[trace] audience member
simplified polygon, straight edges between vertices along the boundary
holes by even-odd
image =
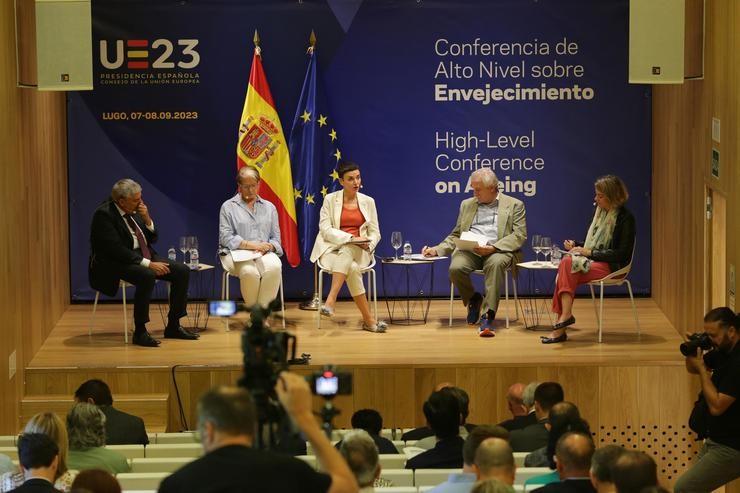
[[[463,446],[463,466],[462,473],[451,473],[447,481],[436,486],[428,493],[468,493],[476,481],[476,477],[474,465],[476,452],[481,443],[488,438],[500,438],[504,440],[508,440],[509,434],[507,430],[497,425],[479,425],[468,434]]]
[[[476,425],[471,425],[467,424],[467,419],[469,412],[470,399],[468,394],[464,389],[453,386],[446,386],[445,389],[457,397],[460,408],[460,418],[459,433],[460,437],[464,439],[467,437],[469,430],[474,429]],[[415,447],[428,450],[434,447],[436,443],[436,438],[432,435],[425,438],[420,439],[416,442]]]
[[[67,415],[67,426],[69,434],[69,467],[80,471],[88,469],[103,469],[113,474],[130,471],[130,467],[125,456],[116,451],[105,448],[105,415],[96,405],[85,402],[79,402],[74,405]]]
[[[433,392],[423,406],[423,411],[428,424],[433,431],[437,440],[435,447],[407,460],[406,469],[433,468],[461,468],[463,464],[462,451],[464,440],[459,435],[459,428],[461,421],[460,402],[457,395],[448,388],[444,388],[438,391]]]
[[[351,418],[351,425],[353,429],[358,429],[366,431],[376,445],[380,454],[397,454],[398,451],[392,441],[380,435],[383,424],[382,417],[378,411],[373,409],[360,409],[353,414]],[[338,450],[341,447],[342,439],[335,446]]]
[[[512,493],[515,491],[513,487],[497,479],[488,479],[479,482],[474,485],[470,493]]]
[[[596,450],[593,455],[589,474],[591,479],[592,484],[598,493],[615,493],[616,489],[613,478],[612,469],[617,460],[626,450],[618,445],[607,445]]]
[[[339,453],[328,440],[317,423],[311,409],[312,396],[307,382],[301,376],[287,372],[282,372],[275,388],[278,397],[286,413],[311,444],[315,454],[326,473],[319,473],[299,459],[254,448],[257,419],[257,411],[251,395],[243,388],[221,387],[208,391],[200,397],[198,405],[198,428],[205,453],[202,457],[186,465],[162,481],[158,492],[238,491],[243,492],[274,491],[327,492],[336,493],[357,491],[357,483],[351,471]]]
[[[510,441],[512,447],[515,452],[529,452],[547,445],[548,435],[548,431],[544,425],[548,418],[549,412],[553,405],[564,400],[564,393],[560,384],[556,382],[545,382],[538,385],[535,390],[534,397],[534,404],[537,423],[528,426],[511,432]]]
[[[51,437],[42,433],[24,433],[19,437],[17,446],[19,461],[24,473],[25,483],[11,491],[21,493],[45,493],[57,492],[53,485],[56,478],[59,459],[59,448]]]
[[[590,430],[587,423],[581,417],[578,408],[572,403],[564,401],[554,405],[551,409],[548,415],[548,422],[544,424],[548,432],[548,444],[530,453],[525,458],[524,467],[549,467],[555,470],[555,464],[554,459],[555,449],[558,439],[565,433],[569,431],[578,431],[589,434]]]
[[[355,478],[360,488],[360,493],[370,493],[374,492],[374,482],[379,478],[381,470],[379,459],[378,449],[372,437],[365,430],[352,430],[345,435],[342,441],[339,449],[340,453],[347,463]]]
[[[97,379],[91,379],[81,384],[75,392],[74,397],[77,402],[86,402],[97,405],[106,417],[106,445],[127,444],[140,444],[147,445],[149,441],[142,418],[121,411],[113,407],[113,400],[110,388],[104,381]]]
[[[431,436],[434,441],[434,432],[429,426],[424,426],[407,431],[401,435],[401,440],[406,441],[417,441],[416,447],[421,440]],[[450,382],[441,382],[435,388],[435,392],[445,388],[456,388],[460,391],[458,395],[461,407],[461,411],[464,415],[463,422],[466,421],[469,410],[469,397],[466,391],[460,388],[456,387]],[[460,436],[465,438],[469,432],[477,425],[464,424],[460,424]],[[431,448],[435,445],[433,441],[426,447],[423,441],[421,444],[423,446],[419,448]]]
[[[589,476],[591,461],[595,448],[590,434],[578,432],[568,432],[558,440],[555,453],[557,470],[561,481],[548,484],[533,491],[540,493],[595,493],[595,489],[591,483]]]
[[[523,383],[514,383],[509,388],[506,395],[507,406],[513,418],[501,422],[500,425],[510,431],[521,429],[532,424],[537,424],[537,419],[533,411],[530,414],[530,409],[525,403],[523,397],[524,391],[526,387]]]
[[[631,450],[633,451],[626,451],[617,458],[611,470],[612,477],[615,485],[617,493],[640,493],[644,488],[658,486],[657,473],[657,465],[651,456],[643,452]]]
[[[58,490],[68,492],[74,479],[74,474],[68,470],[68,449],[69,451],[67,430],[63,420],[59,416],[54,413],[48,412],[39,413],[30,418],[23,431],[24,434],[41,433],[47,435],[56,443],[59,450],[59,456],[54,487]],[[14,472],[4,474],[0,479],[0,492],[6,492],[14,489],[21,485],[25,480],[23,472],[18,472],[14,467]]]
[[[514,461],[513,452],[508,442],[500,438],[488,438],[481,443],[476,452],[474,462],[478,482],[479,481],[491,479],[497,479],[510,486],[514,483],[516,471],[516,466]]]
[[[121,493],[122,489],[116,478],[108,472],[100,469],[88,469],[79,473],[72,484],[73,491],[78,490],[84,490],[93,493]]]

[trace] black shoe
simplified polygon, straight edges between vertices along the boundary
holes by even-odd
[[[563,334],[557,337],[542,337],[541,339],[541,343],[544,344],[548,344],[559,343],[567,341],[567,333],[564,332]]]
[[[476,292],[470,299],[468,303],[468,308],[467,321],[468,325],[478,325],[480,317],[480,310],[482,303],[482,296]]]
[[[569,326],[574,324],[577,320],[572,316],[562,322],[558,323],[557,323],[553,325],[553,330],[558,330]]]
[[[191,332],[190,332],[181,326],[178,326],[174,328],[169,327],[165,329],[164,334],[165,338],[177,339],[194,340],[198,339],[200,336]]]
[[[151,337],[151,335],[145,330],[139,332],[135,332],[132,340],[133,344],[145,347],[158,347],[161,342]]]

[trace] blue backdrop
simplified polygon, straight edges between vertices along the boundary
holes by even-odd
[[[329,122],[338,132],[342,156],[361,164],[365,192],[376,199],[383,238],[377,253],[390,256],[390,231],[400,230],[417,251],[424,244],[436,244],[452,229],[472,169],[492,165],[508,193],[525,201],[529,234],[546,234],[559,242],[567,238],[582,239],[592,216],[593,180],[606,172],[621,175],[632,193],[628,205],[637,218],[638,249],[632,277],[636,293],[650,292],[650,255],[651,103],[649,86],[627,85],[628,0],[494,0],[400,1],[190,0],[185,2],[96,0],[93,4],[95,90],[68,95],[71,273],[74,300],[93,299],[86,272],[90,217],[117,179],[128,176],[143,184],[143,195],[161,235],[157,248],[161,255],[185,233],[199,236],[202,263],[215,261],[219,207],[234,191],[236,137],[249,74],[255,29],[259,30],[264,65],[284,130],[290,130],[306,68],[305,52],[311,30],[318,36],[317,55],[331,112]],[[305,258],[298,269],[284,268],[286,297],[308,297],[313,289],[313,268]],[[436,270],[435,295],[447,294],[446,263]]]

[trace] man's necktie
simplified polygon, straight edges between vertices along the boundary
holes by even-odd
[[[129,226],[134,232],[136,237],[139,244],[139,247],[144,258],[151,259],[151,254],[147,244],[144,236],[142,232],[133,219],[131,215],[124,215],[125,219]]]

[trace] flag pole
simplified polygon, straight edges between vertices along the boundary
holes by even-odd
[[[318,284],[318,275],[319,275],[317,263],[314,263],[314,289],[312,298],[299,304],[299,309],[304,310],[309,310],[314,311],[319,309],[320,299],[319,301]],[[316,43],[316,36],[314,31],[312,29],[309,40],[310,44],[308,49],[308,53],[313,53]]]

